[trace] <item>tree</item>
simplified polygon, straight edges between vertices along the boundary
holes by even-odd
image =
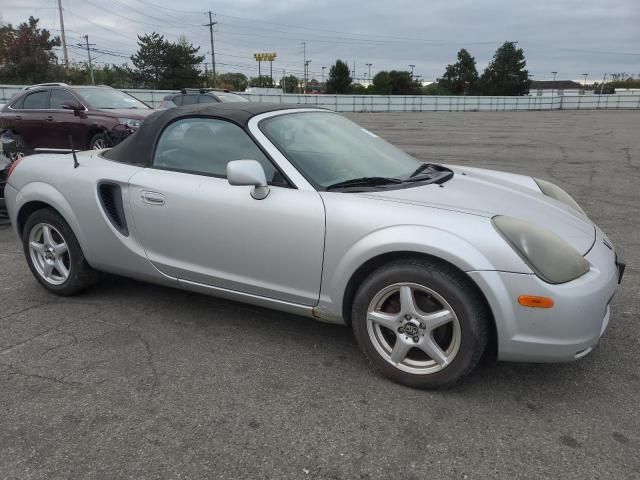
[[[154,32],[138,37],[138,52],[130,58],[136,68],[135,76],[139,84],[161,89],[176,89],[191,86],[197,86],[203,81],[197,66],[204,60],[204,56],[196,55],[200,47],[195,47],[182,38],[176,43],[167,42],[161,34]]]
[[[330,69],[328,79],[325,86],[327,93],[334,94],[342,94],[347,93],[352,82],[348,65],[341,60],[337,60],[335,64]]]
[[[249,86],[252,87],[273,88],[275,86],[270,76],[268,75],[262,75],[258,77],[252,77],[249,81]]]
[[[374,76],[372,84],[372,89],[374,93],[384,95],[411,95],[420,94],[420,85],[411,78],[411,73],[407,71],[380,71]]]
[[[437,81],[422,88],[421,91],[423,95],[449,95],[449,91],[440,85]]]
[[[238,91],[243,91],[247,88],[248,84],[248,78],[243,73],[231,72],[224,73],[217,74],[217,86],[221,88]]]
[[[37,28],[39,20],[31,16],[27,22],[21,23],[16,30],[10,24],[0,28],[0,61],[3,65],[0,69],[0,81],[16,83],[37,83],[49,81],[60,75],[60,70],[56,63],[56,56],[52,50],[56,46],[60,45],[60,37],[51,37],[49,30]]]
[[[516,48],[516,43],[507,41],[497,49],[492,60],[485,70],[480,80],[480,90],[485,95],[523,95],[528,93],[531,82],[529,78],[528,72],[525,68],[526,62],[522,48]]]
[[[280,88],[284,85],[284,89],[285,93],[295,93],[301,81],[299,78],[293,75],[289,75],[282,78],[281,81]]]
[[[461,49],[457,55],[457,63],[448,65],[442,78],[438,80],[438,85],[451,94],[456,95],[467,94],[474,90],[478,81],[478,73],[476,69],[476,63],[474,57],[470,55],[466,49]]]

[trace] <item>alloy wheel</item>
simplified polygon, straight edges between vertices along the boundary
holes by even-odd
[[[32,262],[38,274],[47,282],[53,285],[60,285],[66,282],[69,277],[71,265],[71,259],[67,243],[64,238],[56,228],[49,224],[45,223],[37,223],[31,230],[29,236],[29,251]]]
[[[93,142],[93,146],[92,149],[98,150],[108,148],[107,142],[105,138],[98,138]]]
[[[459,320],[450,304],[439,294],[426,286],[413,283],[396,283],[386,287],[375,295],[367,310],[367,330],[370,340],[380,356],[390,364],[407,373],[426,375],[438,372],[449,366],[459,352],[461,341],[461,333]]]

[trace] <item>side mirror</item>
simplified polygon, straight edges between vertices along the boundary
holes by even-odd
[[[83,108],[82,106],[78,104],[73,104],[75,103],[68,101],[66,101],[61,104],[62,109],[68,110],[72,110],[74,111],[74,115],[79,115],[79,113]]]
[[[234,160],[227,163],[227,178],[230,185],[241,186],[251,186],[255,187],[251,191],[251,195],[254,199],[261,200],[267,197],[269,193],[269,188],[264,170],[260,163],[255,160]]]

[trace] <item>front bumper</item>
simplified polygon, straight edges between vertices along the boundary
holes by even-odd
[[[598,342],[609,322],[611,314],[610,304],[624,272],[624,262],[621,252],[616,253],[608,239],[600,230],[596,228],[596,240],[593,247],[585,257],[591,264],[591,270],[581,277],[565,284],[553,285],[544,282],[534,275],[492,271],[477,271],[469,273],[485,294],[494,314],[498,337],[498,359],[509,361],[542,362],[559,362],[576,360],[588,354]],[[516,300],[521,295],[533,295],[549,297],[554,300],[554,307],[547,309],[522,307]]]

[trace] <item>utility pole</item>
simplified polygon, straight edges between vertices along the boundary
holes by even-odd
[[[88,58],[88,64],[90,72],[91,81],[92,85],[95,85],[94,75],[93,73],[92,62],[90,52],[90,45],[92,46],[96,44],[89,44],[88,37],[88,35],[84,35],[84,36],[86,43],[86,47]]]
[[[356,62],[354,59],[353,64],[353,80],[356,84],[357,83],[356,70]]]
[[[217,82],[216,75],[215,54],[213,28],[217,23],[213,21],[212,16],[212,12],[210,11],[208,12],[209,18],[209,23],[204,26],[209,26],[210,34],[211,51],[212,63],[213,84],[213,88],[215,88]]]
[[[62,5],[61,0],[58,0],[59,15],[60,19],[61,33],[61,40],[63,51],[64,64],[65,70],[69,68],[68,56],[66,40],[64,23]]]
[[[368,74],[369,84],[371,84],[371,67],[373,64],[371,63],[367,63],[365,64],[368,68]]]
[[[282,93],[285,94],[286,94],[286,72],[284,68],[282,71],[282,78],[281,82],[282,86]]]
[[[600,95],[602,95],[603,91],[604,84],[606,79],[607,73],[605,73],[603,77],[603,79],[600,90]]]
[[[549,73],[552,73],[553,75],[553,80],[555,83],[557,73],[558,73],[557,71],[553,71]],[[552,85],[552,98],[554,95],[555,85],[556,84]]]
[[[306,50],[306,41],[302,41],[303,51],[303,63],[304,67],[303,84],[303,93],[306,93],[307,75],[307,69]]]
[[[324,72],[326,68],[326,66],[322,66],[321,68],[322,72],[322,80],[323,90],[324,88]]]
[[[411,65],[407,65],[411,68],[411,80],[413,83],[414,72],[415,64],[409,64]]]

